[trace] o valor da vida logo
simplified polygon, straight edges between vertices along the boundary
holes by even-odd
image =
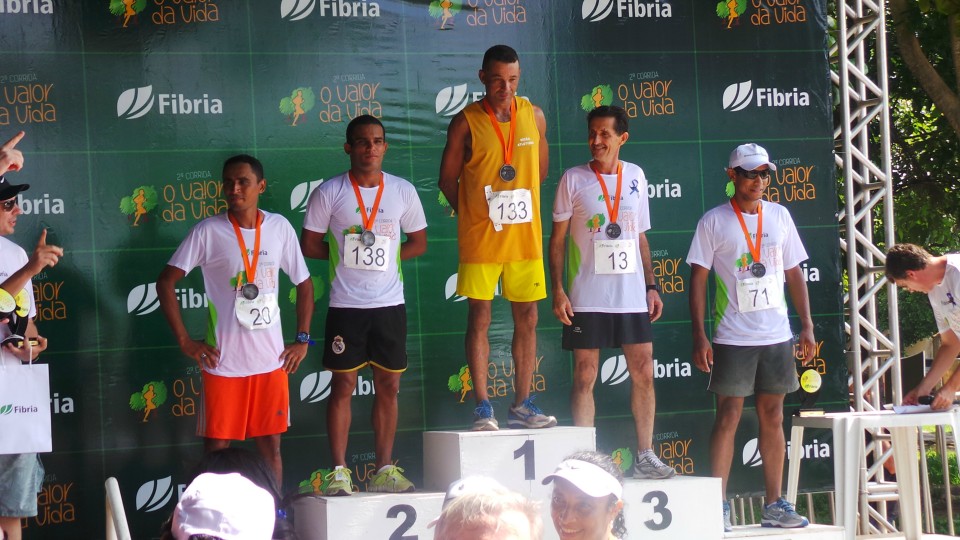
[[[124,90],[116,100],[117,117],[129,120],[140,118],[153,111],[156,105],[156,112],[161,115],[202,115],[223,114],[223,101],[204,92],[199,96],[189,96],[179,93],[154,93],[153,85]]]

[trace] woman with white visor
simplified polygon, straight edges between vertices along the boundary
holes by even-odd
[[[551,514],[554,525],[561,540],[610,540],[626,538],[623,511],[623,496],[622,473],[609,456],[597,452],[586,451],[573,454],[560,463],[555,471],[543,480],[543,484],[554,483],[551,501]]]

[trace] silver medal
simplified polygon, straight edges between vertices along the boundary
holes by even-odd
[[[750,271],[753,276],[759,278],[765,276],[766,272],[765,265],[759,262],[755,262],[750,266]]]
[[[617,223],[611,222],[606,227],[605,232],[608,238],[613,239],[619,238],[622,233],[621,227]]]
[[[241,293],[243,297],[249,300],[253,300],[257,298],[259,294],[259,289],[255,284],[251,283],[246,283],[241,288]]]
[[[512,165],[508,164],[504,164],[499,170],[499,174],[500,178],[504,181],[511,181],[515,179],[516,175],[516,169]]]
[[[376,235],[372,231],[368,230],[363,230],[360,236],[361,243],[366,247],[372,247],[376,242]]]

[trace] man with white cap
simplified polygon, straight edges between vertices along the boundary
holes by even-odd
[[[275,525],[275,509],[273,495],[238,473],[221,474],[205,473],[200,475],[187,487],[174,510],[171,532],[175,540],[187,540],[196,535],[204,535],[225,540],[271,540]]]
[[[45,244],[46,232],[42,231],[37,246],[29,257],[24,250],[4,237],[14,233],[18,216],[22,213],[17,198],[19,193],[28,189],[29,184],[11,184],[4,175],[8,172],[21,170],[24,162],[22,153],[15,148],[24,135],[22,131],[0,146],[0,343],[0,365],[16,365],[34,360],[47,346],[47,339],[39,335],[33,320],[35,315],[34,294],[31,278],[48,266],[54,266],[63,255],[63,248]],[[0,536],[9,540],[21,539],[21,519],[38,515],[37,498],[45,470],[36,453],[0,455]],[[3,341],[15,335],[31,339],[25,340]]]
[[[699,369],[710,374],[709,390],[717,394],[716,417],[710,443],[712,475],[722,478],[724,530],[732,530],[726,491],[734,450],[734,438],[746,396],[755,395],[759,429],[759,448],[762,461],[767,500],[773,501],[762,509],[762,526],[792,528],[808,526],[808,520],[797,514],[793,506],[781,497],[782,474],[785,452],[783,428],[783,402],[786,393],[796,391],[799,385],[794,360],[793,333],[789,324],[783,284],[787,285],[801,325],[797,350],[804,364],[812,360],[815,346],[807,289],[799,264],[808,258],[789,212],[783,206],[761,199],[776,167],[762,147],[752,143],[738,146],[731,154],[726,172],[735,190],[730,200],[710,210],[700,219],[687,258],[691,271],[689,299],[693,332],[693,360]],[[707,336],[704,322],[708,276],[711,268],[716,272],[715,325],[712,345]]]
[[[561,538],[576,538],[582,540],[611,540],[627,537],[624,523],[622,473],[609,456],[595,451],[582,451],[569,456],[559,464],[554,472],[543,479],[543,485],[554,483],[551,499],[551,516],[557,532]]]

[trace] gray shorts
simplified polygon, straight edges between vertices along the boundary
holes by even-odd
[[[777,394],[788,394],[800,388],[793,351],[794,351],[792,340],[777,344],[758,346],[741,346],[713,344],[713,363],[708,390],[722,396],[733,397],[745,397],[756,393]]]
[[[33,517],[37,515],[37,493],[40,491],[44,474],[44,469],[37,453],[19,454],[0,455],[0,517]]]

